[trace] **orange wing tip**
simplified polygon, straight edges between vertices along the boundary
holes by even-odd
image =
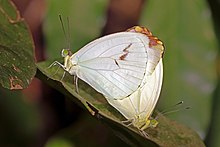
[[[135,26],[126,30],[128,31],[126,32],[132,32],[141,33],[147,35],[148,37],[153,35],[152,34],[146,27],[139,26]]]
[[[160,50],[162,53],[161,57],[162,56],[163,57],[164,52],[165,48],[163,42],[159,39],[157,37],[153,36],[149,29],[145,28],[147,27],[139,26],[135,26],[126,30],[128,31],[126,32],[132,32],[141,33],[147,36],[148,36],[149,40],[150,40],[149,43],[149,47],[151,48]]]

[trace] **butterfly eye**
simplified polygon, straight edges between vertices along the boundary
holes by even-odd
[[[151,125],[152,127],[156,127],[158,125],[158,121],[156,119],[152,119],[151,121]]]
[[[61,53],[62,57],[66,57],[69,53],[68,49],[63,49]]]

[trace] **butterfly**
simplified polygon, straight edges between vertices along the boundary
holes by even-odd
[[[108,99],[115,100],[121,100],[131,95],[144,85],[143,84],[145,76],[152,74],[163,55],[164,49],[160,47],[163,43],[156,37],[152,36],[152,33],[146,28],[138,26],[134,26],[126,31],[122,32],[115,33],[99,38],[89,43],[73,54],[69,49],[62,49],[62,57],[64,57],[64,65],[56,61],[50,65],[52,66],[58,64],[65,70],[64,75],[67,71],[70,75],[74,75],[75,79],[76,86],[77,88],[77,79],[79,78],[88,84],[97,91],[102,94]]]
[[[122,122],[126,123],[124,122],[129,122],[129,126],[131,124],[139,130],[140,132],[145,134],[144,130],[149,127],[156,127],[158,123],[157,120],[152,118],[151,116],[159,98],[160,93],[162,84],[163,76],[163,68],[162,59],[161,59],[156,68],[154,72],[150,75],[145,75],[144,79],[143,86],[141,87],[131,95],[121,100],[117,100],[107,99],[108,103],[111,105],[121,113],[127,120]]]
[[[151,117],[151,116],[156,105],[158,101],[162,85],[163,75],[163,70],[162,55],[159,62],[156,66],[155,64],[156,67],[151,74],[145,74],[143,81],[140,87],[133,93],[127,97],[123,99],[119,100],[109,99],[107,98],[108,103],[111,105],[121,113],[127,120],[128,121],[122,121],[125,123],[129,122],[128,126],[129,125],[133,124],[132,125],[138,129],[144,136],[148,136],[144,131],[146,128],[151,127],[155,127],[158,125],[158,121],[155,119]],[[150,40],[153,38],[152,44],[149,44],[149,48],[156,49],[156,50],[165,51],[164,46],[162,42],[157,38],[150,33],[148,33],[152,35],[148,35],[148,36]],[[138,32],[146,32],[144,28],[138,28]],[[155,56],[151,57],[148,58],[154,58]]]

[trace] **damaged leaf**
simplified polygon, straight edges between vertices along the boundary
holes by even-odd
[[[30,32],[24,20],[20,15],[18,11],[12,2],[7,0],[1,0],[0,3],[0,81],[1,85],[5,88],[11,89],[22,89],[27,87],[30,83],[36,72],[35,62],[34,57],[34,47]]]

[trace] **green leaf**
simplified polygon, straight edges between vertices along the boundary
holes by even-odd
[[[34,48],[33,42],[30,33],[29,29],[12,2],[7,0],[1,0],[0,3],[0,82],[3,87],[10,89],[22,89],[27,87],[30,83],[36,72],[36,68],[35,64],[33,48]]]
[[[73,76],[67,74],[61,82],[62,73],[63,75],[63,70],[61,69],[57,72],[58,66],[48,68],[52,61],[47,61],[43,62],[37,64],[38,69],[39,69],[37,73],[37,77],[71,98],[75,102],[79,104],[85,108],[95,117],[109,126],[115,133],[118,136],[123,140],[132,146],[146,146],[153,145],[153,146],[157,145],[162,146],[197,146],[201,147],[205,145],[196,133],[192,130],[182,125],[168,119],[162,115],[158,113],[158,117],[159,125],[155,128],[150,128],[146,129],[146,133],[150,136],[146,138],[135,128],[131,126],[126,126],[121,122],[126,119],[115,109],[108,104],[104,97],[89,86],[85,83],[79,79],[79,93],[75,93],[75,87],[73,83]]]

